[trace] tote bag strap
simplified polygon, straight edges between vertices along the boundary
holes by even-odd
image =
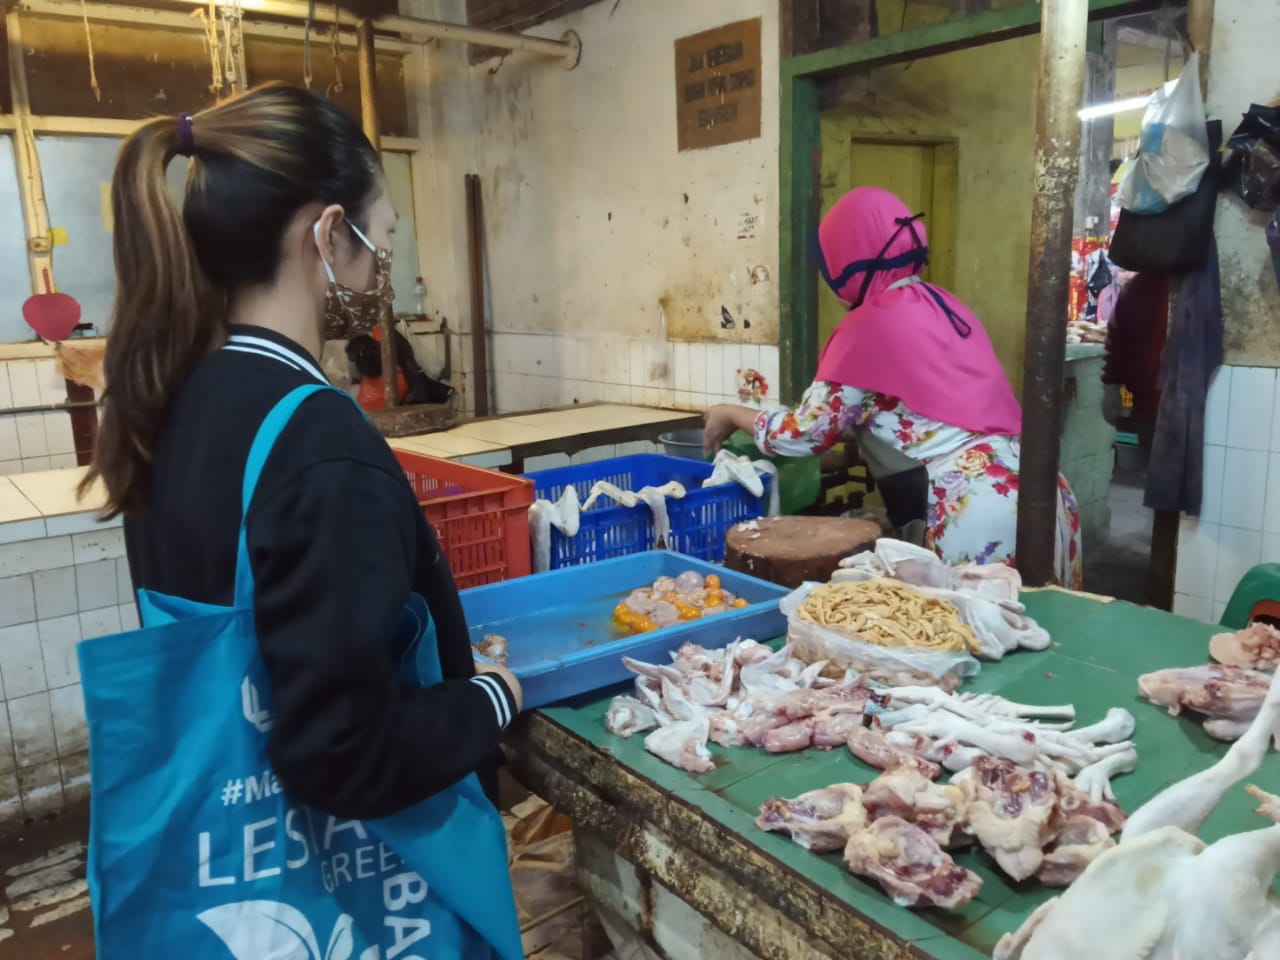
[[[235,609],[246,610],[252,608],[254,584],[247,544],[247,515],[264,466],[276,442],[293,415],[304,402],[316,393],[329,390],[341,392],[330,386],[316,384],[298,387],[281,399],[265,418],[254,439],[245,466],[242,484],[242,514],[239,530],[235,582]]]

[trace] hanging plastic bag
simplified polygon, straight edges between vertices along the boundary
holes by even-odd
[[[1267,241],[1271,252],[1272,260],[1278,286],[1280,286],[1280,209],[1271,218],[1266,229]]]
[[[1141,127],[1139,155],[1121,184],[1118,193],[1121,208],[1139,214],[1157,214],[1195,191],[1209,163],[1209,147],[1205,129],[1206,119],[1199,81],[1199,56],[1194,52],[1187,62],[1180,77],[1155,92],[1148,103]]]
[[[1229,156],[1226,166],[1227,185],[1252,208],[1269,213],[1280,205],[1280,106],[1267,107],[1253,104],[1226,144]]]

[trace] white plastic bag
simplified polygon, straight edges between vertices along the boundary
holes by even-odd
[[[1151,96],[1142,123],[1139,155],[1119,185],[1118,198],[1121,206],[1132,213],[1146,215],[1159,213],[1196,190],[1210,160],[1205,111],[1200,88],[1198,54],[1193,52],[1177,80],[1169,82]]]
[[[788,638],[794,656],[808,663],[826,660],[837,668],[868,674],[869,678],[893,685],[933,684],[950,691],[956,689],[962,680],[979,672],[979,661],[966,652],[953,652],[911,647],[886,647],[856,639],[852,634],[830,629],[801,618],[796,611],[812,590],[821,584],[809,582],[796,589],[780,602],[780,608],[788,622]]]

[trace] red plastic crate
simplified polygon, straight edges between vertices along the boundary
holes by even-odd
[[[528,575],[531,571],[528,510],[534,500],[534,485],[531,480],[424,455],[394,451],[428,519],[434,527],[458,587],[462,589]]]

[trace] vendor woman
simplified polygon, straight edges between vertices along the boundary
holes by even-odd
[[[737,428],[751,433],[764,454],[801,457],[824,453],[853,432],[899,530],[920,532],[916,537],[948,563],[1015,563],[1021,411],[986,333],[976,316],[953,294],[919,278],[928,258],[925,227],[895,195],[879,188],[862,187],[845,195],[823,220],[819,232],[819,264],[825,280],[850,311],[833,332],[820,357],[817,376],[796,408],[778,407],[761,412],[745,407],[718,404],[706,412],[705,443],[714,450]],[[1078,510],[1068,484],[1060,477],[1055,571],[1059,583],[1079,589],[1082,576]]]

